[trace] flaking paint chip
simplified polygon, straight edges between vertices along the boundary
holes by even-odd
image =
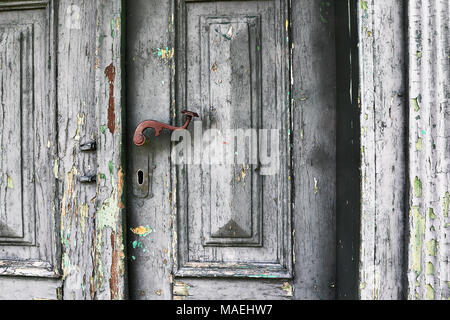
[[[7,176],[7,188],[10,189],[14,189],[13,180],[12,181],[11,177]]]

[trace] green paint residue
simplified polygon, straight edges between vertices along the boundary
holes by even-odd
[[[114,38],[115,36],[115,20],[113,17],[110,22],[111,32],[111,37]]]
[[[368,5],[367,1],[362,0],[360,1],[361,7],[361,9],[366,10],[368,10]]]
[[[111,161],[110,160],[108,165],[109,167],[110,175],[113,176],[114,172],[114,163]]]
[[[448,217],[450,201],[450,193],[448,192],[447,191],[443,199],[443,213],[444,217]]]
[[[106,36],[104,35],[100,35],[98,39],[98,46],[101,47],[104,39]]]
[[[291,297],[293,296],[294,288],[289,282],[285,282],[281,288],[284,292],[285,290],[286,296]]]
[[[435,299],[435,295],[434,288],[429,284],[427,284],[426,289],[426,300],[433,300]]]
[[[64,253],[63,256],[63,264],[62,268],[63,270],[63,274],[62,279],[64,280],[66,277],[70,272],[71,265],[69,255],[68,257],[67,253]]]
[[[416,150],[418,151],[422,151],[422,138],[418,138],[417,142],[416,143]]]
[[[417,112],[421,111],[420,110],[420,104],[421,96],[419,96],[416,98],[411,99],[412,105],[414,107],[414,111]]]
[[[420,214],[418,205],[412,208],[413,214],[413,219],[415,227],[414,230],[414,236],[412,258],[412,269],[418,273],[420,273],[422,269],[421,270],[422,252],[423,242],[423,238],[425,231],[425,218]]]
[[[12,181],[11,177],[7,176],[7,188],[10,189],[14,189],[13,180]]]
[[[436,240],[434,239],[433,239],[428,242],[427,242],[426,246],[427,248],[427,252],[428,256],[437,256],[437,244],[438,244]]]
[[[80,132],[81,128],[84,124],[85,119],[85,115],[84,112],[77,114],[77,125],[76,132],[74,138],[75,141],[79,141],[81,137],[80,136]]]
[[[277,278],[277,276],[275,275],[259,274],[261,275],[249,275],[249,278],[258,278],[273,279]]]
[[[429,208],[429,216],[431,220],[435,220],[436,218],[436,216],[434,212],[433,208]]]
[[[433,263],[429,262],[428,261],[426,268],[426,274],[429,275],[434,275],[434,267]]]
[[[112,230],[116,230],[116,215],[120,210],[120,209],[117,205],[117,201],[112,197],[105,199],[101,207],[97,210],[97,215],[96,213],[98,223],[98,227],[96,228],[102,229],[106,227],[108,227]]]
[[[327,24],[328,22],[329,11],[331,4],[329,1],[322,1],[320,5],[320,18],[322,22],[322,23]]]
[[[420,198],[422,195],[422,183],[420,179],[416,176],[414,182],[414,191],[415,197]]]

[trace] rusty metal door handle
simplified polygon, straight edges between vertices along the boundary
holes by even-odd
[[[180,112],[186,115],[186,121],[184,125],[180,127],[171,126],[171,125],[157,121],[153,120],[146,120],[140,123],[137,127],[134,134],[133,138],[133,142],[136,146],[140,146],[144,145],[146,141],[146,137],[143,133],[145,129],[152,128],[155,130],[155,136],[159,136],[162,129],[167,129],[172,131],[176,130],[187,129],[192,117],[200,117],[197,113],[185,110]]]

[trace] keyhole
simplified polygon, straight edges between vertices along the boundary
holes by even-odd
[[[141,185],[143,184],[144,180],[144,174],[142,170],[138,170],[137,174],[138,180],[138,184]]]

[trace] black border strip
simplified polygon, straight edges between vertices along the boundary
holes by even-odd
[[[337,109],[337,143],[336,166],[337,174],[336,229],[337,259],[336,263],[337,293],[336,299],[358,299],[359,275],[360,221],[360,198],[361,192],[360,187],[361,179],[360,169],[361,165],[360,152],[360,109],[358,104],[359,96],[359,67],[358,50],[357,1],[345,0],[335,0],[336,28],[336,71]]]

